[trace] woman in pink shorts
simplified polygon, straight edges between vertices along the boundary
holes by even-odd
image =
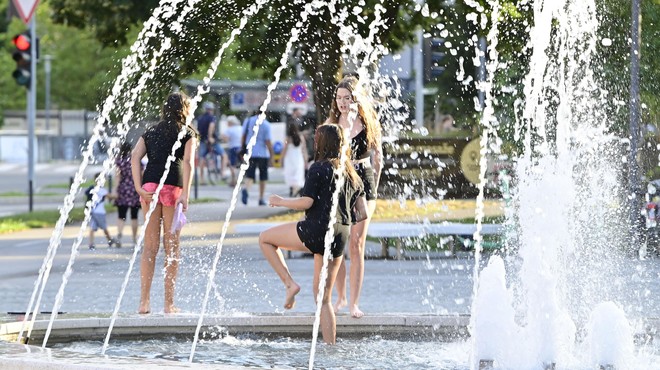
[[[159,123],[147,129],[137,143],[131,157],[132,175],[136,190],[139,194],[147,225],[144,238],[144,248],[141,259],[141,293],[139,313],[145,314],[150,312],[150,291],[154,274],[156,257],[160,246],[161,222],[163,227],[163,244],[165,251],[164,302],[164,313],[172,313],[178,311],[174,303],[175,286],[180,256],[179,243],[179,231],[171,234],[171,227],[176,206],[180,203],[185,213],[187,211],[192,178],[192,171],[197,141],[197,132],[189,125],[185,127],[186,132],[181,141],[181,146],[175,151],[175,160],[171,162],[169,171],[165,177],[163,186],[158,195],[157,204],[149,219],[145,217],[155,196],[156,190],[165,172],[166,163],[180,132],[186,124],[186,119],[190,113],[190,101],[184,93],[174,93],[169,95],[162,109],[162,118]],[[141,173],[141,160],[146,154],[148,161],[144,173]]]

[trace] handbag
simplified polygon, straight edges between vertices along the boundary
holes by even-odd
[[[368,217],[368,210],[366,198],[363,194],[357,198],[352,210],[353,223],[358,223],[367,219]]]

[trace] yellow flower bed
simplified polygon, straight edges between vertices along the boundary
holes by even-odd
[[[472,219],[475,217],[476,201],[472,199],[462,200],[436,200],[427,202],[423,202],[415,200],[400,201],[396,200],[379,200],[377,202],[376,210],[373,216],[373,221],[398,221],[407,222],[422,221],[427,219],[431,222],[437,222],[447,220],[461,220]],[[484,213],[487,218],[499,217],[503,216],[503,202],[500,200],[486,200],[484,203]],[[266,220],[272,222],[281,222],[301,220],[304,214],[303,212],[287,212],[287,213],[270,217]]]

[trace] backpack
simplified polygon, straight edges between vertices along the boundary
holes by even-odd
[[[85,192],[86,199],[88,202],[92,200],[93,196],[92,190],[94,189],[94,185],[88,187]]]

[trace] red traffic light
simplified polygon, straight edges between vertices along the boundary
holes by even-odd
[[[28,35],[24,34],[19,34],[14,37],[12,41],[16,48],[21,51],[27,51],[30,49],[31,45],[31,41]]]

